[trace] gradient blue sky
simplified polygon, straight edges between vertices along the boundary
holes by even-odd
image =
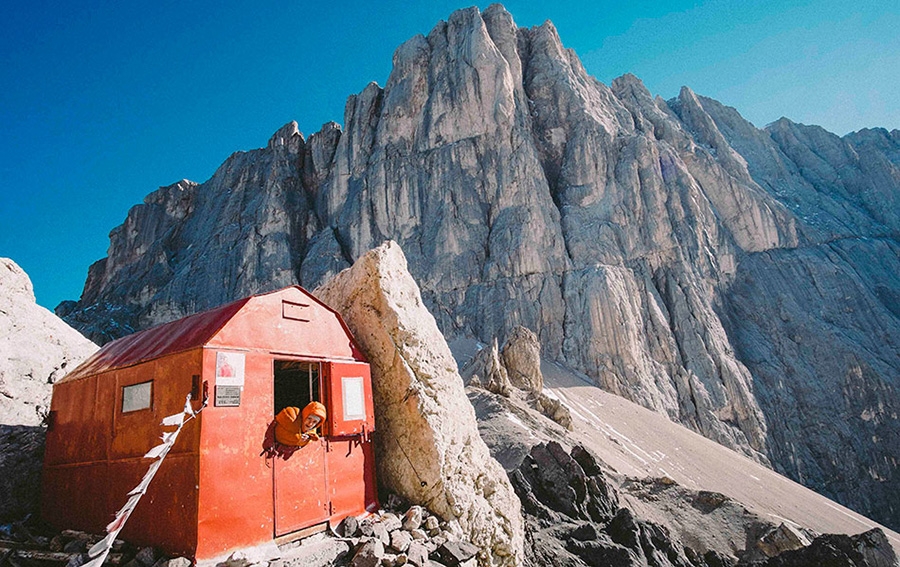
[[[344,100],[373,80],[383,85],[389,73],[393,49],[414,34],[426,32],[465,2],[317,2],[289,0],[255,2],[170,0],[137,3],[129,0],[82,2],[31,0],[6,7],[0,28],[0,256],[12,258],[31,275],[39,303],[51,309],[63,299],[78,299],[90,264],[106,255],[108,234],[147,193],[183,178],[204,182],[231,152],[261,147],[278,127],[293,119],[307,135],[331,119],[342,123]],[[579,53],[588,71],[605,83],[626,72],[635,73],[653,93],[670,99],[683,84],[734,107],[759,127],[784,116],[842,134],[865,127],[900,128],[900,1],[642,1],[558,1],[553,3],[521,0],[504,3],[519,26],[535,26],[550,18],[565,44]]]

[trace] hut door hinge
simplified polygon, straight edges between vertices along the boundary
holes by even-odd
[[[329,516],[333,515],[333,505],[332,501],[329,500],[328,503],[328,514]]]

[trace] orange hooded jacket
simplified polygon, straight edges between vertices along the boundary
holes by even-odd
[[[312,401],[301,412],[298,408],[289,406],[283,409],[276,417],[275,438],[278,443],[291,446],[304,447],[312,440],[319,440],[315,428],[306,431],[302,431],[303,422],[311,415],[317,415],[320,419],[319,426],[326,420],[327,414],[325,406],[318,402]]]

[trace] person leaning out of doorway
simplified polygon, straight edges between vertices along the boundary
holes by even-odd
[[[280,411],[268,429],[261,454],[269,458],[280,457],[286,460],[296,451],[305,446],[311,441],[319,441],[319,436],[316,429],[327,419],[327,412],[323,404],[313,401],[301,410],[296,407],[289,406]]]

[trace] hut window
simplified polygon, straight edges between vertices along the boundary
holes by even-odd
[[[274,415],[280,412],[283,408],[291,406],[301,408],[305,407],[310,401],[321,401],[319,380],[320,374],[320,366],[319,362],[275,360],[274,365]]]
[[[146,409],[151,407],[152,393],[152,381],[122,387],[122,411],[123,413]]]

